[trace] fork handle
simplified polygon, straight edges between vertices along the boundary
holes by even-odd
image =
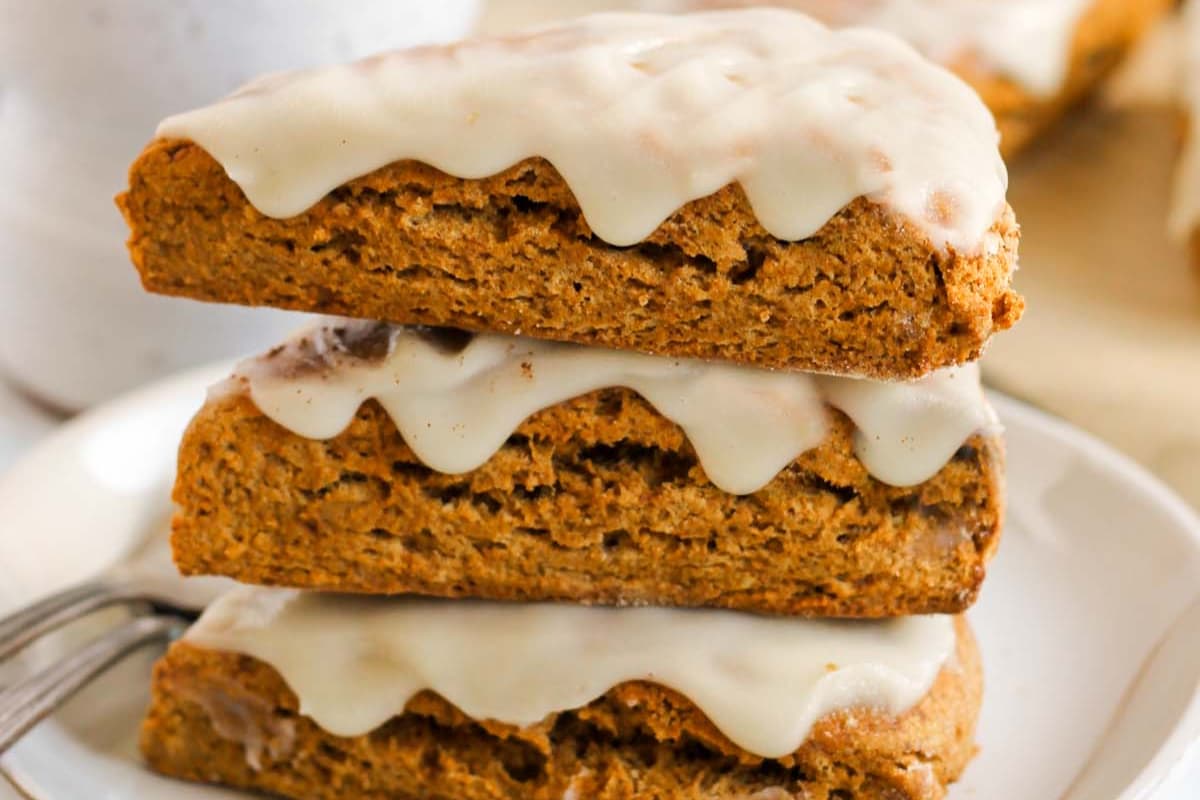
[[[93,611],[131,598],[129,593],[118,585],[103,581],[93,581],[72,587],[49,596],[6,617],[0,618],[0,662],[4,661],[46,633]]]
[[[54,665],[0,692],[0,755],[34,725],[49,714],[91,680],[127,654],[147,644],[169,641],[181,634],[187,624],[182,618],[163,615],[138,617],[110,632]]]

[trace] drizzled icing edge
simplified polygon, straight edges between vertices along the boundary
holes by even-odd
[[[157,134],[193,140],[216,158],[261,213],[282,218],[304,212],[337,185],[404,158],[421,161],[461,178],[485,178],[530,157],[545,157],[563,174],[595,235],[618,246],[639,243],[680,207],[734,182],[743,186],[762,225],[784,241],[807,238],[856,197],[865,196],[901,214],[938,246],[977,253],[1004,207],[1007,176],[992,115],[967,85],[890,34],[862,29],[832,31],[800,13],[760,9],[687,15],[602,14],[514,36],[396,52],[354,64],[264,77],[221,102],[163,120]]]
[[[300,700],[300,711],[330,733],[346,737],[366,734],[404,710],[409,699],[422,690],[432,690],[474,719],[490,719],[520,726],[535,725],[552,713],[580,708],[622,682],[645,680],[677,690],[690,700],[736,745],[765,758],[778,758],[797,750],[819,718],[841,709],[868,708],[899,716],[925,696],[943,667],[954,668],[956,636],[953,616],[921,616],[875,621],[842,621],[763,616],[717,609],[611,608],[563,604],[343,596],[283,589],[240,586],[211,605],[184,638],[195,646],[246,654],[275,668]]]
[[[942,370],[913,382],[886,382],[799,372],[765,370],[727,363],[665,357],[496,334],[456,335],[451,348],[424,329],[345,319],[316,326],[261,357],[243,362],[218,392],[245,391],[263,414],[296,434],[315,439],[331,439],[346,428],[363,402],[375,398],[390,416],[411,449],[429,468],[450,474],[472,471],[492,457],[525,419],[536,412],[596,390],[620,386],[633,390],[685,431],[708,478],[720,489],[744,495],[761,489],[798,456],[820,444],[828,433],[826,403],[844,412],[856,424],[856,454],[873,476],[892,485],[916,485],[934,476],[973,433],[996,433],[999,423],[981,391],[976,364]]]

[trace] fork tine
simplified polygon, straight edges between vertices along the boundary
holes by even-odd
[[[106,606],[132,599],[131,594],[122,587],[103,581],[94,581],[73,587],[49,596],[0,620],[0,662],[4,661],[27,646],[36,639],[56,628]]]
[[[163,615],[138,617],[111,631],[54,665],[0,692],[0,755],[34,725],[68,699],[84,685],[125,655],[147,644],[170,641],[180,635],[188,624],[183,618]]]

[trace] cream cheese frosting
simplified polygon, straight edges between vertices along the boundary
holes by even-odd
[[[260,212],[277,218],[302,213],[335,187],[394,161],[412,158],[464,179],[487,177],[530,157],[545,157],[563,174],[594,234],[616,246],[640,242],[679,207],[736,181],[743,187],[761,224],[778,239],[795,240],[811,236],[852,199],[864,195],[904,217],[936,245],[977,253],[1005,203],[1007,177],[992,116],[968,86],[888,33],[863,29],[833,31],[805,15],[783,10],[757,9],[687,15],[600,14],[518,35],[394,52],[354,64],[262,77],[219,103],[165,119],[157,135],[194,140],[217,160]]]
[[[242,586],[213,603],[184,637],[195,646],[249,655],[275,668],[299,699],[301,712],[330,733],[347,737],[368,733],[402,711],[414,694],[430,689],[472,717],[528,727],[554,713],[582,707],[622,682],[642,680],[672,688],[687,697],[736,745],[765,758],[779,758],[799,748],[816,720],[837,710],[867,707],[897,716],[917,703],[930,689],[942,667],[951,662],[956,640],[952,616],[922,616],[870,622],[768,617],[722,610],[587,607],[579,605],[343,596]]]
[[[999,425],[981,390],[976,364],[940,370],[918,381],[888,383],[855,378],[753,368],[730,363],[674,358],[495,334],[468,334],[341,319],[316,326],[263,356],[242,363],[220,391],[245,390],[263,414],[298,435],[321,440],[334,437],[347,427],[362,403],[373,398],[384,408],[420,461],[445,474],[468,472],[488,461],[528,415],[599,388],[629,387],[685,431],[708,478],[719,488],[739,495],[757,491],[802,453],[817,446],[827,434],[826,403],[842,410],[855,423],[857,456],[877,479],[895,485],[915,485],[933,477],[975,431],[993,432]]]
[[[896,34],[931,59],[949,66],[968,59],[990,72],[1010,79],[1032,94],[1045,97],[1058,92],[1066,82],[1078,22],[1095,0],[776,0],[769,3],[761,0],[645,0],[637,5],[650,9],[684,11],[697,8],[762,4],[796,9],[834,26],[867,26]]]

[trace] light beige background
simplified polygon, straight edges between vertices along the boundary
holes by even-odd
[[[985,377],[992,385],[1041,406],[1106,439],[1157,473],[1194,504],[1200,507],[1200,272],[1192,269],[1183,246],[1169,241],[1164,228],[1180,128],[1176,114],[1165,110],[1116,111],[1093,109],[1071,120],[1012,166],[1011,202],[1022,226],[1021,263],[1017,284],[1028,300],[1028,313],[1015,329],[997,338],[985,360]]]

